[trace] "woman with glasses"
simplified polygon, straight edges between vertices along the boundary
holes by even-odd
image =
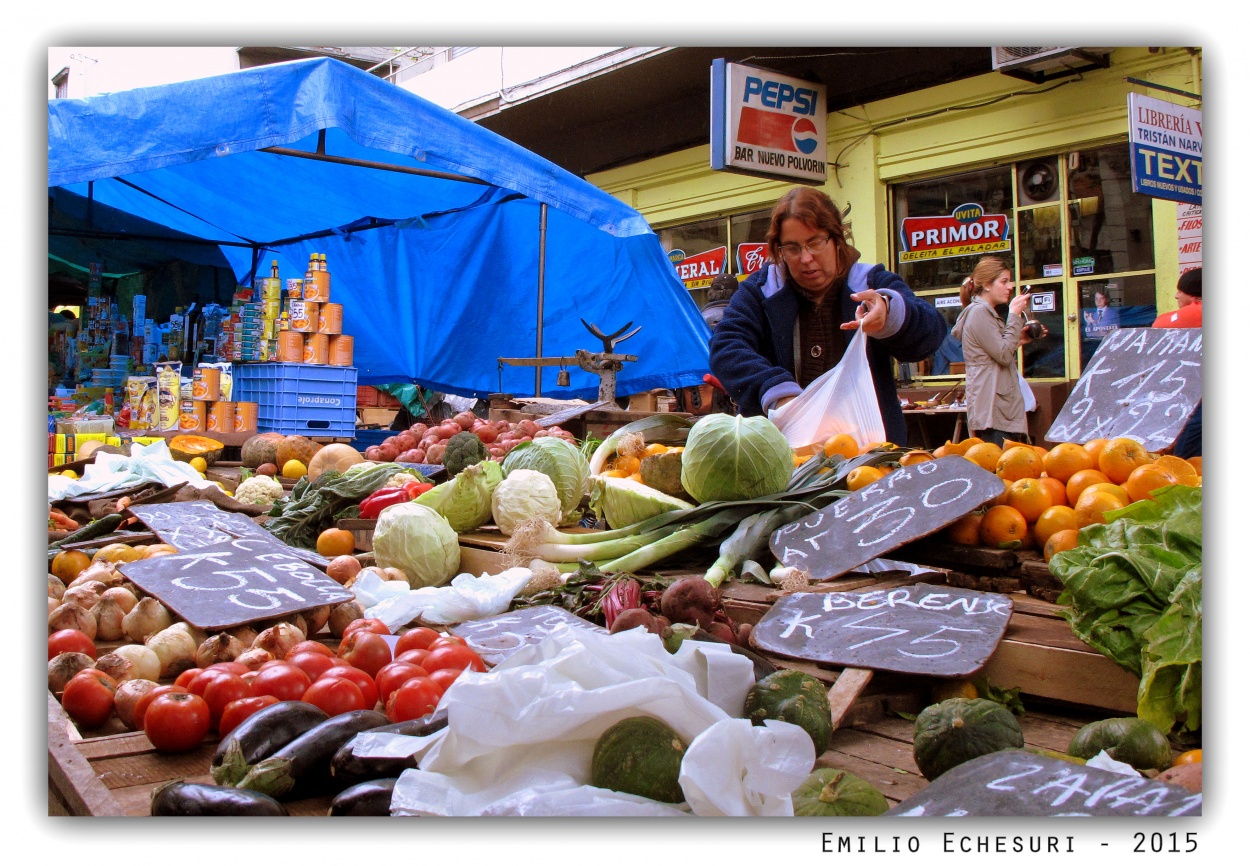
[[[760,415],[784,405],[839,361],[855,328],[870,338],[867,351],[878,403],[889,442],[906,444],[906,427],[896,392],[892,359],[911,363],[931,356],[949,332],[936,308],[917,299],[902,279],[879,265],[859,264],[860,253],[847,243],[839,210],[825,193],[803,186],[786,193],[774,207],[766,238],[771,261],[740,284],[710,342],[710,367],[744,415]]]

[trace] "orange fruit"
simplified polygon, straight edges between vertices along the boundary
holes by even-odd
[[[831,437],[826,441],[823,451],[826,457],[837,455],[850,459],[860,454],[858,442],[848,434],[842,433]]]
[[[963,456],[987,471],[994,472],[999,459],[1002,455],[1002,449],[994,443],[981,442],[973,445],[966,450]]]
[[[900,457],[898,462],[900,466],[908,466],[935,459],[933,455],[926,451],[920,450],[914,450],[908,452]]]
[[[1045,545],[1053,534],[1060,531],[1079,529],[1079,521],[1075,510],[1067,505],[1054,505],[1044,511],[1038,518],[1033,527],[1036,540],[1041,545]]]
[[[1022,478],[1012,482],[1007,495],[1007,505],[1017,510],[1025,519],[1027,523],[1033,523],[1039,519],[1043,512],[1054,504],[1049,492],[1038,478]]]
[[[1153,462],[1142,444],[1129,438],[1119,437],[1109,441],[1103,449],[1098,459],[1098,467],[1113,483],[1122,484],[1136,467]]]
[[[933,450],[932,454],[935,459],[941,458],[947,456],[952,456],[955,452],[951,451],[949,447],[949,442]]]
[[[1069,478],[1078,471],[1085,469],[1092,469],[1096,467],[1097,458],[1083,447],[1074,443],[1060,443],[1050,450],[1043,459],[1043,468],[1047,475],[1066,484]]]
[[[946,539],[952,543],[969,546],[975,546],[979,544],[979,530],[983,514],[979,511],[975,511],[962,517],[957,521],[946,528],[945,533]]]
[[[330,528],[321,532],[316,541],[316,550],[318,554],[331,558],[343,555],[351,555],[354,551],[355,546],[353,533],[347,530],[334,528]]]
[[[1186,460],[1170,455],[1162,455],[1154,461],[1154,465],[1170,474],[1178,483],[1183,483],[1182,479],[1187,477],[1198,478],[1199,474],[1196,468]]]
[[[1202,748],[1185,751],[1175,759],[1173,766],[1188,764],[1201,764],[1203,759]]]
[[[1082,491],[1093,483],[1107,483],[1111,480],[1103,473],[1095,468],[1076,472],[1067,482],[1066,491],[1068,503],[1074,505]]]
[[[1083,494],[1087,491],[1091,489],[1104,492],[1114,497],[1125,506],[1133,502],[1127,491],[1123,486],[1106,482],[1100,482],[1086,487],[1086,491],[1082,491]]]
[[[1013,482],[1003,479],[1004,489],[1003,493],[989,503],[991,506],[1000,505],[1008,505],[1011,488]]]
[[[1093,456],[1096,463],[1108,441],[1106,438],[1097,438],[1084,443],[1083,448]]]
[[[1054,477],[1044,476],[1037,480],[1051,493],[1052,505],[1068,505],[1065,483]]]
[[[982,444],[984,440],[975,436],[964,438],[959,444],[963,447],[964,451],[976,444]]]
[[[113,543],[100,548],[92,558],[92,562],[106,561],[111,563],[130,562],[140,559],[143,555],[143,551],[136,550],[133,546],[122,543]]]
[[[1043,550],[1044,561],[1049,562],[1055,553],[1075,548],[1079,542],[1079,535],[1076,529],[1063,529],[1052,534],[1045,543]]]
[[[62,550],[54,557],[49,571],[67,585],[73,581],[79,574],[91,564],[92,560],[82,550]]]
[[[979,536],[983,545],[996,548],[1008,549],[1020,547],[1027,534],[1027,523],[1019,511],[1009,506],[997,505],[987,510],[981,521]]]
[[[1172,474],[1155,464],[1146,464],[1135,468],[1123,485],[1131,501],[1135,502],[1144,499],[1153,499],[1152,492],[1164,487],[1175,485],[1178,481]]]
[[[1202,459],[1201,455],[1186,458],[1186,461],[1195,468],[1200,478],[1202,474]]]
[[[1124,507],[1124,503],[1120,499],[1104,490],[1086,490],[1079,497],[1075,506],[1078,523],[1082,527],[1097,523],[1106,523],[1105,514],[1110,511],[1114,511]]]
[[[861,466],[852,470],[847,477],[847,489],[853,492],[858,490],[880,480],[883,476],[881,470],[876,467],[870,466]]]
[[[1024,478],[1039,478],[1043,469],[1043,459],[1029,446],[1015,446],[1009,448],[1002,453],[995,466],[996,474],[1007,480],[1014,481]]]
[[[142,558],[147,559],[155,558],[166,555],[175,554],[179,552],[177,548],[172,545],[163,543],[148,545],[144,551]]]
[[[970,446],[967,442],[962,440],[958,443],[948,440],[945,444],[935,451],[935,457],[937,454],[937,450],[941,450],[944,456],[957,455],[962,457]]]

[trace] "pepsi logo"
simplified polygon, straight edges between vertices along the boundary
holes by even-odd
[[[792,139],[795,146],[802,154],[809,155],[815,151],[819,143],[818,131],[812,120],[804,117],[797,118],[792,127]]]

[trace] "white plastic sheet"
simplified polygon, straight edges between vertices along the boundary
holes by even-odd
[[[382,620],[393,631],[420,616],[426,623],[441,624],[463,622],[504,613],[515,597],[531,578],[532,572],[527,568],[511,568],[496,575],[482,574],[479,578],[467,573],[456,576],[448,585],[437,587],[424,587],[414,590],[400,581],[383,581],[373,573],[366,574],[354,583],[352,587],[365,610],[365,616]]]
[[[770,411],[769,417],[785,436],[791,447],[797,449],[824,442],[834,435],[845,433],[855,438],[861,449],[870,444],[885,441],[885,431],[867,356],[867,337],[856,328],[839,363],[807,386],[796,398],[779,409]]]
[[[206,480],[189,463],[173,460],[165,440],[145,445],[132,443],[130,456],[97,452],[93,463],[86,466],[80,479],[72,479],[59,475],[48,475],[48,492],[49,502],[90,493],[124,489],[148,482],[158,482],[168,487],[184,482],[198,488],[216,486],[215,482]]]
[[[569,815],[792,814],[789,793],[806,778],[815,757],[810,739],[799,727],[782,722],[756,729],[737,717],[754,678],[751,662],[722,645],[687,640],[676,654],[668,654],[659,638],[641,628],[613,635],[562,626],[538,643],[524,647],[488,673],[465,672],[447,691],[442,704],[448,711],[448,727],[430,736],[418,770],[407,770],[397,782],[391,804],[392,815]],[[687,804],[668,805],[589,786],[591,759],[598,736],[619,720],[646,714],[668,723],[689,746],[682,764],[681,783]]]

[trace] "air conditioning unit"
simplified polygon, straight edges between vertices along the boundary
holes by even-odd
[[[1110,65],[1108,57],[1112,48],[1040,47],[993,47],[992,52],[992,68],[1005,74],[1036,83],[1100,68],[1106,68]]]

